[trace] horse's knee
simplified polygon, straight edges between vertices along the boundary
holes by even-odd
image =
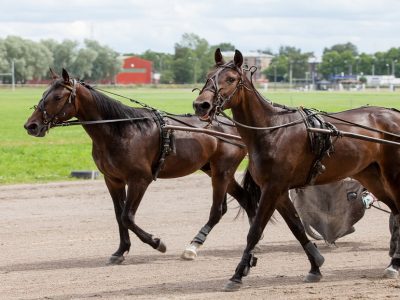
[[[132,221],[129,215],[122,214],[124,215],[121,216],[121,220],[122,224],[125,228],[129,228],[132,224]]]

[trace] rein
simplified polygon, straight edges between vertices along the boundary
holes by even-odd
[[[382,130],[359,124],[336,117],[332,116],[332,114],[325,113],[318,111],[307,116],[307,118],[301,117],[303,118],[279,125],[266,127],[260,127],[250,126],[239,122],[230,117],[223,111],[223,107],[236,93],[241,87],[243,87],[252,92],[260,99],[265,100],[255,88],[252,82],[250,87],[245,84],[243,78],[243,73],[237,68],[232,67],[228,64],[226,64],[219,66],[220,69],[211,77],[207,80],[204,87],[200,92],[200,94],[207,89],[213,92],[217,100],[215,105],[216,115],[221,114],[237,126],[253,130],[270,130],[270,131],[282,128],[289,127],[303,123],[310,117],[318,115],[322,115],[330,118],[344,122],[348,124],[375,132],[389,135],[400,139],[400,135]],[[218,77],[221,71],[227,68],[235,70],[239,74],[241,78],[234,90],[228,97],[223,97],[220,93],[221,88],[218,91]],[[313,132],[327,134],[339,137],[347,137],[396,146],[400,146],[400,143],[392,141],[344,131],[316,128],[307,128],[307,132]],[[207,84],[210,79],[213,84],[213,88],[207,88]],[[248,69],[251,71],[251,80],[253,73],[252,68]]]
[[[78,125],[91,125],[108,123],[121,122],[133,121],[137,121],[149,119],[153,120],[153,118],[149,117],[142,117],[138,118],[134,118],[114,119],[106,120],[86,121],[77,121],[79,120],[66,121],[52,125],[55,127],[62,127]]]
[[[223,141],[242,148],[246,147],[244,144],[231,141],[228,139],[241,140],[239,136],[202,128],[198,128],[183,121],[176,119],[177,115],[171,114],[167,112],[158,110],[142,102],[122,95],[97,88],[95,88],[81,81],[72,80],[73,87],[63,84],[61,85],[71,91],[71,93],[64,105],[61,109],[51,120],[46,122],[46,126],[48,123],[48,129],[51,127],[63,127],[81,125],[93,125],[120,122],[126,122],[148,120],[154,120],[154,117],[147,117],[127,118],[103,120],[83,121],[75,120],[59,122],[57,116],[63,111],[66,104],[71,104],[74,100],[76,96],[76,84],[78,83],[87,88],[107,93],[127,99],[153,112],[157,115],[164,116],[179,122],[189,127],[187,127],[164,124],[160,124],[161,130],[175,130],[193,132],[208,134],[213,136]],[[44,102],[48,93],[40,100],[38,107],[44,114],[44,119],[47,120],[47,114],[44,108]]]
[[[374,208],[379,210],[390,214],[391,212],[387,210],[381,208],[373,204],[371,204],[372,208],[373,206]]]

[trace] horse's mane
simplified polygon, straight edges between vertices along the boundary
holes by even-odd
[[[126,105],[98,91],[91,87],[88,88],[92,96],[103,119],[108,120],[114,119],[137,118],[144,118],[141,120],[106,123],[105,125],[110,127],[115,133],[121,134],[123,129],[128,125],[132,125],[136,127],[140,130],[143,130],[149,127],[149,126],[153,121],[153,116],[150,110],[142,108],[134,108]]]

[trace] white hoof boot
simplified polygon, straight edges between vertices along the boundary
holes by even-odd
[[[181,256],[182,259],[187,260],[194,260],[197,256],[197,249],[200,245],[196,243],[191,243],[193,244],[188,245],[184,251],[183,252]]]
[[[399,274],[398,270],[397,270],[391,265],[384,270],[384,274],[383,277],[385,278],[394,279],[398,278]]]

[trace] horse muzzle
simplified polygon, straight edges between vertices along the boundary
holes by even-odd
[[[26,129],[28,134],[32,136],[39,137],[43,137],[45,136],[48,129],[48,126],[43,124],[40,124],[36,122],[28,122],[24,124],[24,128]]]
[[[209,121],[212,117],[213,112],[213,108],[211,104],[209,102],[205,101],[194,101],[193,103],[193,107],[196,115],[198,116],[200,120],[205,121]]]

